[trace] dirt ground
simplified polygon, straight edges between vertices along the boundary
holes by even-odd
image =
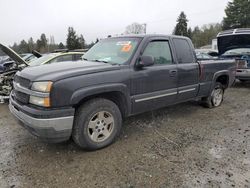
[[[207,109],[199,106],[196,102],[186,103],[133,117],[129,118],[125,121],[122,133],[117,142],[105,149],[93,152],[86,152],[81,150],[70,141],[62,144],[52,144],[44,143],[32,136],[17,123],[9,112],[7,105],[0,105],[0,187],[26,187],[119,187],[123,188],[142,187],[239,187],[250,187],[250,84],[237,83],[235,87],[227,90],[223,105],[215,109]]]

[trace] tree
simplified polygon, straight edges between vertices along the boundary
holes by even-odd
[[[192,36],[191,38],[195,47],[198,48],[212,43],[212,40],[216,38],[217,34],[222,30],[222,25],[218,23],[214,24],[203,25],[200,29],[197,25],[192,32]]]
[[[85,48],[85,40],[82,34],[81,34],[79,38],[78,39],[78,40],[80,44],[80,48],[83,49]]]
[[[76,34],[75,29],[74,31],[73,27],[69,27],[68,29],[67,40],[66,39],[67,48],[70,50],[79,49],[81,48],[81,44],[80,44],[78,36]]]
[[[22,40],[19,46],[18,54],[19,53],[28,53],[29,51],[29,47],[28,43],[24,40]]]
[[[192,29],[190,27],[187,32],[187,38],[188,36],[191,40],[192,38]]]
[[[226,17],[224,17],[223,22],[223,28],[224,30],[229,29],[241,28],[245,28],[250,27],[250,0],[234,0],[231,2],[229,2],[225,10]]]
[[[63,43],[61,41],[58,46],[59,49],[65,49],[65,47]]]
[[[48,52],[48,42],[45,34],[44,33],[42,34],[41,35],[40,39],[37,40],[37,44],[36,47],[37,45],[37,50],[42,53]]]
[[[32,52],[35,48],[35,44],[32,37],[30,37],[30,39],[28,41],[29,52]]]
[[[125,34],[144,34],[146,30],[146,24],[133,23],[133,24],[127,26],[126,29]]]
[[[174,35],[187,36],[188,38],[188,29],[187,25],[188,21],[187,17],[183,11],[182,11],[177,20],[177,23],[173,32]]]

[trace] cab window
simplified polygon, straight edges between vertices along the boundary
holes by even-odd
[[[175,46],[178,62],[181,64],[191,63],[195,63],[195,60],[193,51],[187,40],[183,39],[178,39],[177,38],[173,39],[173,41]]]
[[[152,56],[154,58],[155,64],[172,64],[172,58],[170,46],[168,41],[153,41],[148,44],[143,53],[143,56]]]

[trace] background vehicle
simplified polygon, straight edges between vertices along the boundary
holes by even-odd
[[[73,63],[68,62],[27,68],[17,73],[14,79],[14,89],[11,95],[9,107],[14,116],[19,119],[30,132],[46,141],[59,142],[67,140],[72,136],[76,144],[85,149],[93,150],[105,147],[112,143],[119,134],[122,126],[122,118],[182,102],[193,100],[201,100],[202,104],[210,108],[217,107],[222,104],[225,89],[231,86],[235,79],[236,64],[234,60],[213,60],[197,62],[193,46],[190,39],[184,37],[157,35],[137,35],[135,36],[110,38],[102,40],[92,47],[83,57],[85,61]]]
[[[25,53],[27,54],[22,54],[20,55],[22,59],[23,58],[26,62],[31,62],[37,59],[38,58],[39,58],[43,55],[39,56],[35,56],[34,54],[30,53]]]
[[[52,53],[43,55],[42,57],[36,60],[32,61],[29,65],[30,66],[35,66],[47,64],[62,62],[69,61],[76,61],[80,60],[84,53],[82,52],[64,52],[60,53]]]
[[[0,49],[8,55],[11,60],[12,61],[5,62],[1,64],[0,65],[0,103],[3,103],[5,99],[8,99],[13,86],[12,85],[12,81],[14,76],[17,71],[21,70],[26,67],[31,66],[35,66],[47,64],[56,63],[66,61],[79,61],[84,53],[82,52],[72,52],[56,53],[46,54],[41,57],[41,56],[42,55],[35,51],[33,53],[34,57],[35,56],[40,58],[35,59],[29,54],[24,54],[20,56],[11,49],[1,44],[0,45]]]
[[[231,59],[236,59],[238,66],[236,74],[236,78],[243,82],[246,81],[250,81],[250,28],[248,29],[237,29],[224,31],[218,34],[217,39],[218,37],[218,41],[219,53],[222,58]]]
[[[214,59],[214,57],[203,51],[199,50],[195,50],[196,56],[198,61],[199,60],[209,60]]]

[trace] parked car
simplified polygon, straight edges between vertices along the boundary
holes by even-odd
[[[70,52],[56,53],[46,54],[41,57],[41,56],[42,55],[35,51],[31,53],[39,58],[31,61],[31,56],[28,54],[22,57],[16,53],[11,49],[1,44],[0,45],[0,49],[4,52],[9,56],[9,58],[13,59],[15,61],[11,61],[3,63],[2,66],[0,63],[0,103],[9,98],[10,93],[12,89],[12,81],[14,76],[17,71],[21,70],[26,67],[33,66],[63,62],[64,61],[79,61],[84,53],[82,52]]]
[[[199,100],[207,107],[211,108],[220,106],[223,100],[224,92],[235,81],[236,64],[234,60],[215,60],[197,62],[191,40],[186,37],[158,35],[137,35],[133,36],[125,36],[105,39],[94,45],[83,57],[84,61],[73,63],[68,62],[27,68],[17,73],[14,79],[14,88],[11,94],[9,106],[11,113],[33,134],[44,140],[52,142],[61,142],[72,138],[79,147],[89,150],[96,150],[110,145],[119,134],[122,126],[122,119],[126,117],[171,105],[192,100]]]
[[[0,74],[13,68],[13,66],[17,66],[15,61],[14,61],[8,56],[4,56],[4,58],[1,62],[0,60]],[[40,58],[42,55],[39,53],[35,51],[34,51],[31,53],[21,54],[20,56],[27,64],[38,58]]]
[[[197,59],[197,60],[201,61],[199,60],[209,60],[214,59],[214,57],[210,55],[206,52],[199,50],[195,50],[196,55]]]
[[[70,61],[77,61],[81,60],[81,57],[85,54],[82,52],[63,52],[61,53],[51,53],[43,55],[42,57],[29,63],[29,66],[35,66],[48,64],[61,62]]]
[[[11,58],[8,56],[1,56],[0,63],[0,64],[7,61],[11,61]]]
[[[250,81],[250,28],[246,29],[237,29],[224,31],[218,34],[217,39],[218,37],[218,41],[219,53],[222,58],[231,59],[236,59],[238,66],[236,74],[236,78],[243,82],[248,81]]]
[[[33,55],[35,54],[30,53],[26,53],[24,54],[19,55],[22,57],[20,58],[22,58],[27,62],[29,63],[41,57],[43,55],[37,56]]]

